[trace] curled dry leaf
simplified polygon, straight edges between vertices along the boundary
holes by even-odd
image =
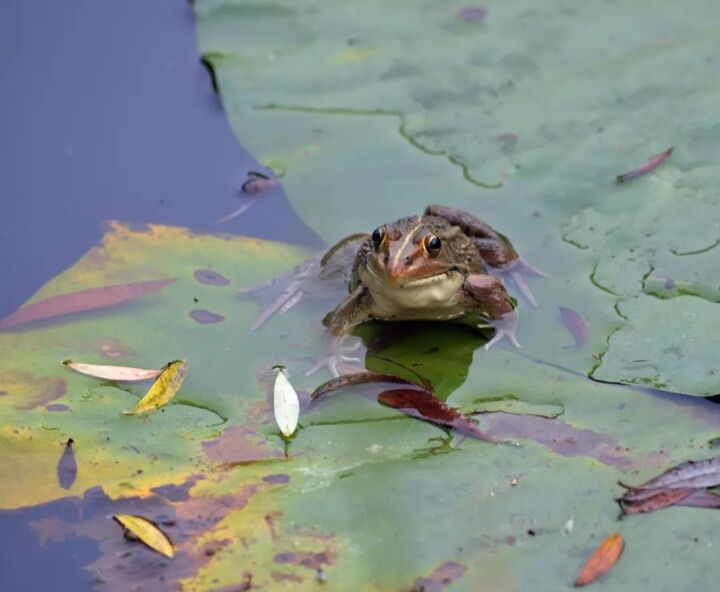
[[[81,374],[96,378],[113,381],[124,382],[144,381],[158,377],[164,370],[146,369],[131,367],[100,365],[80,363],[70,360],[66,360],[61,363],[71,369]]]
[[[112,517],[125,529],[138,537],[148,547],[165,556],[172,559],[175,553],[175,548],[167,536],[152,522],[140,516],[124,514],[117,514]]]
[[[619,500],[624,514],[629,514],[646,513],[658,510],[675,505],[681,502],[691,494],[693,490],[689,488],[678,488],[676,489],[671,489],[649,490],[647,495],[639,499],[631,500],[626,500],[624,497]]]
[[[286,437],[290,437],[295,431],[298,424],[300,408],[299,399],[297,393],[288,380],[283,370],[279,369],[277,372],[274,387],[274,414],[275,420],[282,434]]]
[[[369,371],[347,374],[334,378],[322,384],[314,390],[311,397],[313,403],[325,395],[338,389],[348,386],[352,386],[370,383],[381,383],[400,384],[417,387],[428,391],[432,390],[430,383],[426,381],[421,385],[406,379],[392,375]]]
[[[692,488],[720,486],[720,456],[698,461],[686,461],[677,465],[658,476],[634,488],[627,487],[625,488],[638,490],[691,487]]]
[[[151,411],[161,407],[168,403],[179,391],[187,373],[187,369],[188,365],[186,360],[177,360],[169,363],[163,370],[147,393],[135,406],[131,411],[124,413],[130,415]]]
[[[585,563],[574,585],[580,587],[590,584],[608,572],[615,564],[622,554],[624,543],[623,537],[618,533],[614,533],[609,536],[598,546]]]
[[[65,315],[107,308],[133,300],[145,295],[162,290],[166,286],[176,281],[174,278],[148,281],[108,286],[80,291],[56,296],[28,304],[0,321],[0,331],[7,330],[36,321],[58,317]]]
[[[72,446],[74,441],[71,437],[66,443],[62,454],[58,462],[56,470],[58,482],[63,489],[70,489],[74,483],[77,475],[77,465]]]

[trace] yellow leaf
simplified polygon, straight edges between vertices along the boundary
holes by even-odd
[[[81,374],[96,378],[114,381],[130,382],[133,381],[141,381],[155,378],[161,374],[164,370],[146,369],[130,367],[87,364],[66,360],[61,363],[71,369]]]
[[[176,394],[179,390],[184,380],[187,373],[187,360],[176,360],[168,364],[146,394],[135,406],[131,411],[124,413],[130,415],[154,410],[167,404]]]
[[[174,557],[175,550],[173,545],[165,534],[152,522],[142,517],[133,515],[122,514],[118,514],[113,516],[123,527],[134,534],[146,545],[157,552],[171,559]]]
[[[616,563],[622,553],[624,545],[624,541],[622,536],[616,532],[607,537],[596,549],[587,560],[575,582],[576,587],[586,586],[608,572]]]

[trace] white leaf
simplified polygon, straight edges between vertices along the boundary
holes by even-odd
[[[274,414],[276,422],[280,430],[285,437],[290,437],[295,431],[298,423],[300,408],[298,396],[295,390],[288,380],[283,371],[279,370],[277,373],[274,385]]]

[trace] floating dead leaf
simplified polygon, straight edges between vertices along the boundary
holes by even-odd
[[[429,392],[424,390],[403,388],[405,389],[392,389],[384,391],[378,395],[378,401],[413,417],[439,425],[452,428],[464,435],[486,441],[497,442],[497,440],[484,433],[476,424],[459,412],[438,399]]]
[[[623,485],[626,489],[639,490],[677,488],[703,488],[720,486],[720,456],[698,461],[686,461],[677,465],[658,476],[638,486],[633,487]]]
[[[150,389],[146,394],[135,406],[131,411],[123,413],[130,415],[151,411],[163,406],[169,402],[179,391],[187,373],[188,364],[186,360],[177,360],[169,363],[162,371]]]
[[[575,344],[566,346],[564,348],[576,347],[574,348],[579,348],[583,346],[587,343],[589,332],[587,322],[577,312],[570,308],[562,306],[558,306],[560,313],[562,322],[573,337]]]
[[[70,489],[74,483],[77,475],[77,465],[72,446],[75,441],[71,438],[67,440],[67,441],[62,454],[58,462],[56,471],[58,482],[63,489]]]
[[[283,369],[278,369],[275,380],[274,387],[274,414],[275,420],[282,434],[287,438],[291,436],[296,430],[299,418],[300,407],[299,400],[297,393],[287,378]]]
[[[574,585],[578,587],[586,586],[605,574],[613,567],[620,557],[622,553],[624,545],[623,537],[618,533],[614,533],[609,536],[598,546],[585,563]]]
[[[705,489],[698,489],[700,490],[695,490],[686,497],[676,503],[676,505],[690,507],[697,507],[711,509],[720,509],[720,495],[711,492]]]
[[[392,375],[369,371],[347,374],[332,379],[322,384],[314,390],[311,396],[311,402],[314,403],[326,394],[347,386],[352,386],[371,383],[380,383],[401,384],[415,387],[429,391],[432,391],[432,387],[429,381],[424,380],[422,385],[418,384],[407,379]]]
[[[674,148],[670,147],[661,153],[649,159],[648,161],[641,165],[617,176],[617,183],[623,183],[646,174],[652,171],[665,162],[672,153]]]
[[[105,308],[131,301],[145,295],[162,290],[166,286],[176,281],[176,279],[162,279],[149,281],[108,286],[64,294],[41,300],[25,306],[0,321],[0,332],[36,321]]]
[[[675,505],[689,496],[694,491],[689,488],[678,488],[674,489],[648,490],[646,496],[633,501],[622,498],[619,500],[624,514],[634,514],[651,512]]]
[[[96,378],[113,381],[124,382],[131,382],[148,380],[158,377],[164,370],[146,369],[131,367],[100,365],[80,363],[70,360],[66,360],[61,363],[71,369],[81,374]]]
[[[139,538],[145,545],[159,553],[171,559],[175,556],[175,550],[173,545],[167,536],[152,522],[140,516],[124,514],[117,514],[112,517],[121,524],[125,530],[130,532]]]

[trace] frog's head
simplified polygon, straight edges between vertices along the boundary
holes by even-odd
[[[437,234],[437,229],[429,226],[422,217],[417,216],[400,220],[392,224],[380,226],[373,231],[370,238],[371,248],[367,258],[367,267],[369,272],[384,284],[395,287],[413,286],[433,282],[440,282],[444,279],[467,274],[467,267],[459,261],[454,251],[444,237]]]

